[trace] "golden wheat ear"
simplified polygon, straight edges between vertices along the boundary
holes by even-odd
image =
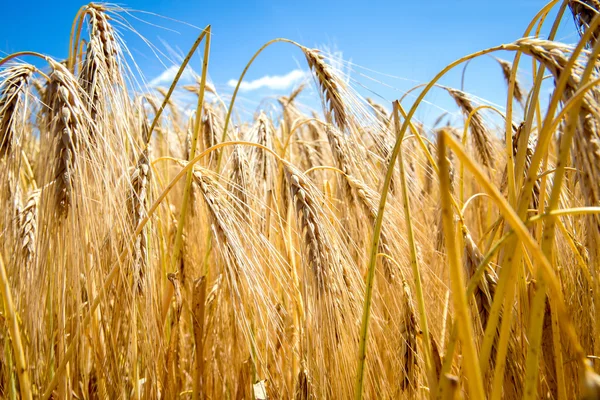
[[[507,84],[510,84],[513,65],[508,61],[497,58],[495,59],[501,67],[503,76]],[[522,105],[524,105],[524,100],[523,90],[520,83],[517,78],[514,83],[514,97],[516,101]]]
[[[273,148],[273,132],[270,124],[265,114],[261,112],[257,120],[258,125],[257,129],[258,135],[257,142],[264,147],[271,149]],[[260,148],[256,148],[256,160],[258,169],[257,172],[262,180],[267,180],[269,172],[269,159],[265,150]]]
[[[285,171],[285,175],[289,188],[291,197],[295,204],[296,211],[300,220],[304,234],[304,243],[306,250],[309,264],[313,272],[317,286],[320,291],[325,291],[329,289],[329,274],[327,270],[329,262],[329,251],[330,247],[327,242],[327,237],[322,230],[317,215],[319,206],[303,177],[296,171],[286,165]]]
[[[600,1],[596,0],[569,0],[568,3],[574,18],[575,23],[580,33],[583,34],[589,27],[593,19],[600,11]],[[592,48],[600,36],[600,27],[596,28],[587,44],[588,48]]]
[[[390,117],[386,109],[381,104],[377,103],[373,100],[371,98],[367,98],[366,100],[373,110],[376,116],[382,123],[387,125],[390,121]]]
[[[301,47],[305,55],[309,67],[314,73],[318,84],[321,90],[328,113],[330,115],[329,119],[333,119],[340,130],[344,131],[347,126],[348,121],[342,95],[340,91],[343,83],[336,75],[328,64],[325,63],[323,55],[318,50]]]
[[[377,216],[377,205],[379,201],[378,194],[360,180],[350,175],[345,175],[345,179],[352,192],[353,202],[355,197],[369,219],[370,224],[374,224]],[[381,264],[383,268],[384,275],[388,283],[392,284],[395,280],[397,266],[387,257],[381,257]],[[389,256],[392,254],[391,247],[392,242],[388,237],[386,230],[382,229],[380,234],[380,238],[378,246],[378,252]]]
[[[38,210],[40,194],[41,191],[39,189],[31,192],[27,199],[27,203],[20,213],[20,227],[21,249],[24,261],[26,266],[30,265],[35,257],[36,253],[37,224],[38,216]]]
[[[303,92],[306,87],[306,83],[303,83],[298,86],[291,92],[289,96],[283,96],[278,99],[278,100],[283,107],[293,104],[297,97]]]
[[[31,66],[26,64],[12,66],[3,73],[7,76],[0,84],[0,159],[9,154],[13,146],[13,142],[16,138],[16,124],[19,119],[19,114],[22,113],[23,102],[22,98],[28,87],[28,84],[35,69]]]
[[[53,68],[50,78],[49,86],[50,103],[49,126],[51,134],[56,144],[54,158],[54,167],[53,178],[55,185],[55,208],[59,216],[66,216],[71,206],[72,201],[78,151],[87,136],[86,130],[90,126],[85,121],[88,114],[83,108],[84,103],[81,98],[81,89],[75,77],[60,63],[49,60]]]
[[[403,281],[403,305],[404,309],[401,317],[400,330],[400,334],[402,338],[400,353],[401,362],[404,372],[404,376],[400,384],[401,388],[410,392],[416,391],[418,386],[417,378],[418,376],[418,353],[417,340],[418,332],[416,316],[410,289],[406,281]]]
[[[204,116],[202,118],[202,122],[203,126],[202,131],[203,135],[202,138],[204,146],[204,149],[210,148],[218,143],[217,132],[220,128],[217,124],[217,117],[212,109],[212,108],[205,106],[204,112]],[[209,168],[213,166],[216,157],[213,151],[208,157],[206,164]]]
[[[99,113],[104,117],[106,104],[115,90],[121,90],[125,88],[120,68],[121,62],[121,48],[118,42],[113,28],[109,22],[110,18],[107,13],[107,8],[102,4],[90,3],[86,8],[86,13],[88,17],[90,36],[86,49],[85,56],[78,76],[80,84],[90,100],[87,104],[92,119],[96,120]]]
[[[129,201],[129,214],[131,221],[131,228],[133,232],[145,217],[148,206],[149,192],[149,186],[151,175],[150,161],[148,155],[148,148],[144,148],[138,159],[137,164],[130,178],[131,190]],[[148,254],[148,246],[146,232],[142,231],[135,239],[134,248],[134,271],[133,275],[138,287],[141,287],[143,277],[147,268]]]
[[[471,114],[470,131],[472,135],[472,140],[478,155],[482,163],[487,167],[493,167],[494,161],[494,154],[491,136],[491,134],[487,128],[481,116],[478,112],[474,112],[474,106],[466,93],[457,89],[447,88],[447,90],[467,119]]]
[[[242,217],[245,219],[251,217],[248,200],[249,201],[248,195],[250,186],[249,185],[250,176],[249,163],[245,153],[241,147],[236,147],[231,156],[232,167],[230,181],[228,186],[228,190],[233,196],[235,205],[239,210]]]

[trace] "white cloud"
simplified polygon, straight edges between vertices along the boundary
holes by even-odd
[[[174,65],[168,68],[157,77],[151,80],[148,85],[149,87],[170,86],[174,79],[180,67],[179,65]],[[195,78],[196,75],[192,69],[188,65],[184,70],[181,77],[180,76],[179,84],[188,84],[195,83],[196,79]]]
[[[240,90],[245,91],[251,91],[263,88],[267,88],[273,90],[283,90],[291,88],[295,84],[305,79],[308,73],[300,69],[295,69],[284,75],[278,75],[272,76],[268,75],[251,81],[242,81],[240,85]],[[227,86],[235,87],[239,81],[232,79],[227,82]]]

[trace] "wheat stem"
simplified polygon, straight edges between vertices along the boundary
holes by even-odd
[[[532,399],[537,395],[537,376],[540,370],[536,367],[539,357],[547,286],[546,279],[540,267],[537,274],[537,285],[536,292],[531,310],[531,317],[529,330],[530,342],[526,363],[527,367],[526,372],[527,376],[525,398]],[[551,211],[557,208],[564,178],[565,170],[570,152],[570,148],[579,119],[579,110],[582,104],[580,99],[569,111],[569,115],[567,119],[567,126],[561,138],[558,161],[547,210]],[[551,260],[553,259],[553,249],[556,225],[555,218],[550,218],[543,230],[542,249],[546,257]],[[596,67],[596,59],[600,51],[600,42],[597,42],[589,57],[589,61],[581,78],[580,86],[584,85]],[[563,369],[559,369],[558,381],[561,386],[560,392],[564,393],[564,378],[560,373]],[[600,17],[596,16],[590,26],[595,27],[600,23]],[[556,298],[552,297],[553,305],[560,307],[556,302]],[[571,70],[567,70],[563,75],[568,75]],[[552,312],[555,312],[555,307],[552,307]],[[586,34],[592,32],[591,28]],[[558,354],[554,356],[561,357]]]
[[[578,360],[584,360],[584,354],[571,321],[570,317],[565,305],[563,296],[558,279],[550,263],[543,253],[542,250],[529,233],[523,223],[498,190],[490,183],[485,175],[481,170],[468,156],[459,144],[449,134],[444,133],[448,146],[454,151],[456,155],[465,165],[479,183],[492,198],[507,222],[514,229],[517,236],[530,251],[540,265],[540,272],[543,273],[544,279],[548,284],[552,295],[556,296],[561,325],[573,349],[577,356]]]
[[[516,80],[516,75],[522,52],[517,52],[514,59],[509,84],[506,109],[506,119],[505,136],[507,163],[507,171],[508,193],[509,203],[515,205],[517,200],[517,194],[516,190],[519,186],[517,185],[515,176],[521,176],[518,172],[520,168],[524,163],[525,153],[518,153],[516,163],[513,156],[512,149],[513,148],[511,131],[512,127],[513,107],[513,103],[512,99],[514,95]],[[552,0],[541,10],[540,10],[532,20],[525,31],[523,37],[529,36],[535,24],[535,21],[540,20],[540,28],[545,17],[559,0]],[[534,84],[531,96],[533,103],[537,104],[537,96],[541,87],[543,76],[543,66],[540,65]],[[555,36],[563,10],[558,13],[549,35],[549,40]],[[526,116],[526,121],[525,125],[526,133],[530,131],[533,116],[529,111]],[[514,168],[517,167],[517,175]],[[529,108],[536,108],[530,105]]]
[[[205,38],[205,47],[203,57],[202,75],[196,110],[192,140],[192,144],[188,162],[195,158],[196,150],[196,146],[198,138],[206,81],[206,77],[208,66],[210,46],[210,37],[211,27],[209,24],[200,35],[188,53],[186,58],[180,67],[177,75],[165,97],[161,106],[160,111],[162,111],[168,102],[174,89],[178,79],[184,71],[185,67],[191,58],[200,42]],[[187,214],[193,176],[193,171],[189,170],[186,177],[185,185],[177,227],[174,248],[171,254],[171,260],[170,267],[175,271],[181,256],[183,240],[183,231]],[[162,308],[162,316],[163,322],[166,317],[174,290],[173,285],[168,285],[164,296]],[[158,119],[156,115],[150,129],[150,136]]]
[[[409,195],[406,183],[406,177],[403,159],[403,152],[401,147],[398,156],[398,162],[400,170],[401,185],[407,238],[410,250],[410,258],[415,284],[418,306],[420,321],[420,326],[423,333],[423,338],[425,350],[425,362],[429,383],[429,390],[432,395],[436,392],[437,378],[435,374],[428,323],[423,288],[414,235]],[[394,125],[397,135],[400,134],[399,101],[393,102],[393,113]],[[398,140],[402,141],[399,135]]]
[[[355,400],[361,400],[363,395],[364,373],[366,358],[366,345],[374,280],[374,273],[378,248],[382,225],[390,184],[393,174],[394,167],[404,134],[417,108],[425,96],[441,77],[456,66],[470,59],[497,51],[502,50],[518,50],[520,46],[513,44],[501,45],[476,52],[461,58],[448,65],[433,78],[420,93],[407,115],[404,118],[404,122],[398,134],[396,142],[390,156],[388,168],[381,192],[381,197],[374,228],[367,271],[367,276],[365,298],[363,305],[363,315],[361,325],[359,348],[358,365],[355,383]],[[451,196],[448,201],[456,207],[456,209],[460,209]]]
[[[2,255],[0,255],[0,289],[4,302],[4,307],[5,315],[9,320],[10,336],[14,355],[21,394],[21,398],[25,400],[32,400],[32,391],[28,368],[23,347],[19,326],[18,317],[13,301],[13,297],[11,291]]]
[[[473,327],[469,312],[467,299],[464,290],[464,278],[461,266],[460,255],[455,238],[456,229],[452,210],[449,206],[450,190],[449,163],[446,155],[446,143],[449,136],[443,129],[438,136],[438,154],[440,173],[440,188],[442,203],[442,216],[447,252],[447,257],[450,268],[450,273],[456,318],[458,326],[458,336],[463,348],[464,366],[469,382],[469,390],[471,398],[484,399],[484,395],[482,375],[477,360],[477,352],[475,348]]]

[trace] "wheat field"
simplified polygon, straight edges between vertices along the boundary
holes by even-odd
[[[362,97],[332,64],[331,54],[285,39],[274,39],[257,51],[281,42],[306,62],[323,107],[310,113],[298,103],[304,84],[279,99],[277,114],[257,111],[250,120],[236,116],[236,95],[224,97],[209,83],[211,27],[207,26],[196,39],[170,88],[155,91],[135,84],[125,45],[114,26],[129,17],[119,6],[89,3],[75,15],[67,60],[56,60],[28,49],[0,59],[0,287],[3,301],[0,322],[0,397],[10,399],[416,399],[600,399],[600,284],[600,1],[551,1],[533,18],[520,39],[458,58],[414,92],[417,100],[383,104]],[[438,83],[449,71],[460,70],[471,60],[501,53],[511,58],[497,58],[497,79],[506,81],[505,109],[480,104],[470,93]],[[455,126],[439,124],[427,127],[414,117],[425,96],[434,89],[451,98],[464,118]],[[194,53],[204,60],[196,84],[183,87],[196,101],[195,112],[187,113],[171,96],[185,67]],[[571,18],[581,34],[574,46],[554,40],[559,22]],[[531,86],[520,83],[518,70],[534,66]],[[546,82],[553,85],[549,102],[542,99]],[[548,38],[535,36],[542,26],[551,28]],[[501,119],[501,129],[490,125],[490,117]],[[246,66],[237,84],[242,81],[254,58]]]

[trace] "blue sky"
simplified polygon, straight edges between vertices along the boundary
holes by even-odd
[[[488,47],[512,41],[521,36],[529,21],[543,5],[542,1],[513,0],[497,1],[449,0],[411,1],[236,1],[147,1],[132,0],[118,4],[128,9],[144,11],[173,19],[161,18],[151,14],[135,12],[128,19],[136,29],[172,59],[157,60],[148,47],[131,32],[121,29],[121,34],[149,82],[155,79],[177,60],[177,54],[185,54],[200,30],[172,20],[177,20],[199,27],[211,24],[213,33],[209,74],[217,89],[223,93],[232,92],[228,82],[238,77],[246,63],[260,46],[269,40],[278,37],[290,38],[310,47],[324,46],[341,51],[344,59],[369,70],[355,67],[352,75],[376,94],[360,90],[384,103],[399,97],[404,91],[418,83],[428,81],[448,63],[466,54]],[[6,1],[0,20],[0,51],[2,55],[21,50],[33,50],[59,58],[66,57],[72,20],[83,2],[65,0],[60,4],[44,1]],[[251,68],[246,78],[250,86],[241,95],[247,101],[239,103],[251,111],[258,106],[260,97],[288,93],[292,88],[279,89],[287,79],[297,83],[292,71],[306,68],[302,55],[298,50],[288,44],[276,44],[262,54]],[[465,91],[497,103],[504,103],[505,88],[499,68],[493,59],[487,57],[472,62],[466,75]],[[562,26],[558,37],[569,43],[575,42],[577,36],[569,13]],[[444,92],[437,91],[427,99],[444,109],[455,110]],[[416,115],[429,122],[441,113],[440,108],[424,106]],[[460,71],[456,70],[441,83],[453,86],[460,86]],[[519,73],[524,83],[529,79],[528,69]],[[193,69],[200,70],[200,57],[194,57]],[[506,53],[499,56],[511,60],[512,54]],[[261,82],[279,87],[261,86]],[[282,79],[269,80],[268,76]],[[379,73],[400,77],[393,78]]]

